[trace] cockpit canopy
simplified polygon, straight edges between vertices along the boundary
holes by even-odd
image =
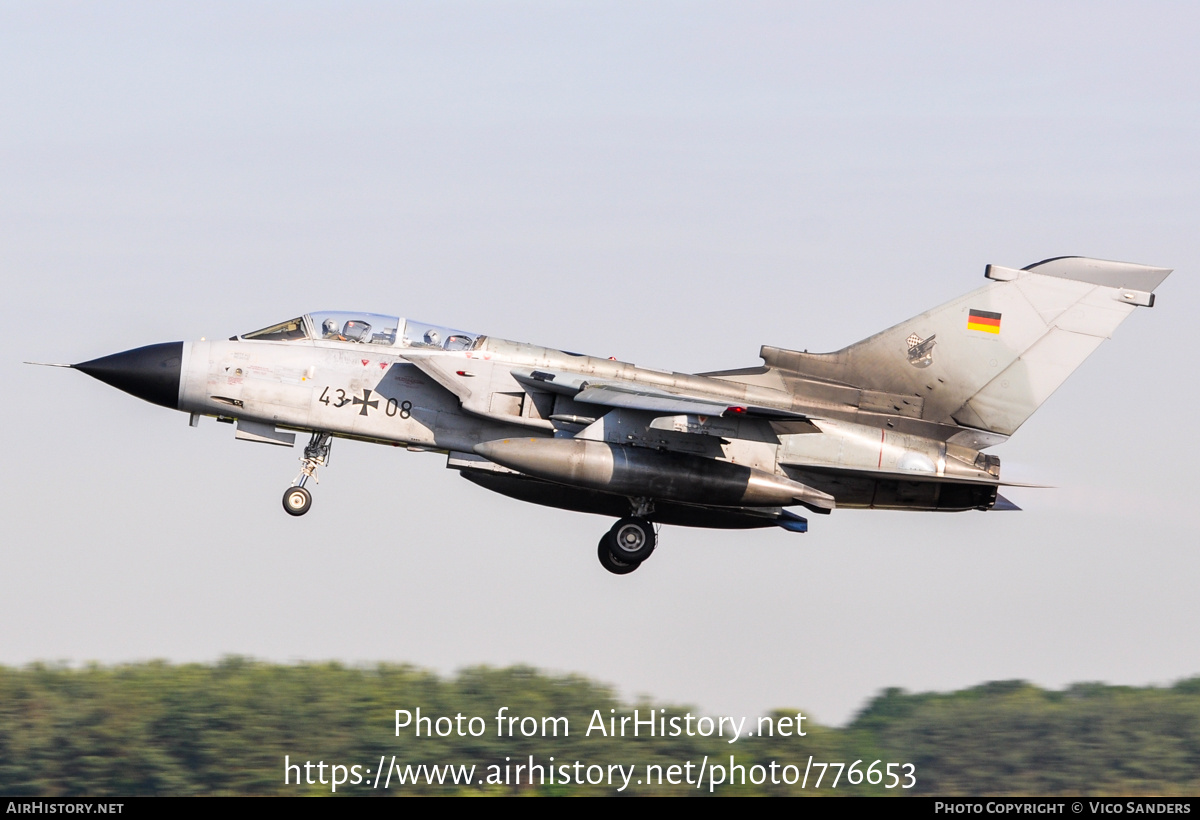
[[[316,339],[364,344],[395,345],[397,338],[397,331],[400,320],[394,317],[373,314],[328,311],[311,313],[307,317]]]
[[[404,320],[403,341],[406,346],[414,347],[437,348],[453,351],[474,349],[483,340],[483,336],[439,326],[408,320]]]
[[[434,325],[377,314],[322,310],[236,337],[243,340],[282,342],[313,340],[377,345],[431,348],[450,350],[471,350],[482,342],[483,336]]]

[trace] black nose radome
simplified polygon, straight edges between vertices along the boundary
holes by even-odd
[[[172,409],[178,409],[183,341],[151,345],[114,354],[71,366],[114,387],[150,402]]]

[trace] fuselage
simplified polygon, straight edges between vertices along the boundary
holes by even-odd
[[[141,398],[191,415],[193,426],[204,415],[235,424],[238,439],[295,447],[297,432],[310,433],[298,475],[282,498],[289,515],[305,515],[313,502],[306,485],[328,461],[332,438],[348,438],[443,453],[448,467],[480,486],[525,501],[619,518],[597,545],[598,559],[613,574],[631,573],[654,552],[659,524],[730,528],[775,526],[804,533],[808,522],[789,507],[827,514],[836,508],[950,511],[1017,508],[999,495],[1000,460],[982,450],[1006,441],[1134,309],[1154,306],[1156,288],[1170,269],[1081,257],[1056,257],[1019,269],[988,265],[987,284],[837,351],[818,354],[763,345],[758,367],[698,374],[669,372],[377,314],[331,311],[312,313],[223,341],[159,343],[70,366]]]
[[[299,431],[324,431],[334,436],[449,453],[471,454],[482,443],[523,438],[582,437],[628,447],[731,463],[835,493],[838,506],[956,510],[988,507],[995,496],[995,473],[974,463],[975,451],[956,453],[945,442],[882,427],[829,418],[812,425],[693,414],[658,415],[648,424],[642,414],[588,404],[563,393],[531,388],[529,378],[519,382],[514,373],[568,373],[586,382],[616,382],[650,390],[715,397],[733,408],[750,405],[787,411],[806,410],[803,399],[772,383],[770,373],[738,373],[718,376],[675,373],[523,343],[439,329],[436,333],[392,332],[375,341],[320,338],[316,320],[308,316],[304,337],[283,339],[235,337],[230,340],[183,343],[180,370],[178,409],[187,413]],[[964,491],[947,480],[955,477],[991,483]],[[417,331],[431,326],[397,320],[400,328],[415,324]],[[896,480],[895,473],[912,474],[912,481]],[[594,506],[591,501],[578,501],[571,508]],[[458,349],[446,349],[446,339],[455,339]]]

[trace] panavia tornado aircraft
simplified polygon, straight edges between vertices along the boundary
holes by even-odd
[[[297,432],[310,434],[298,475],[282,499],[290,515],[304,515],[313,503],[307,483],[328,459],[333,437],[356,439],[446,454],[447,466],[477,485],[517,499],[619,519],[597,547],[601,564],[612,573],[630,573],[655,551],[658,524],[722,528],[778,527],[805,533],[808,521],[789,507],[824,514],[840,508],[945,511],[1016,509],[1000,495],[1000,459],[983,451],[1006,440],[1137,306],[1150,307],[1168,269],[1078,257],[1060,257],[1018,269],[987,266],[985,286],[834,353],[813,354],[763,345],[760,366],[692,375],[669,372],[377,314],[337,311],[316,312],[222,341],[164,342],[69,366],[143,399],[188,414],[194,427],[204,415],[235,425],[237,439],[294,447]]]

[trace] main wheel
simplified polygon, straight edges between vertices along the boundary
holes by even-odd
[[[601,564],[606,570],[613,574],[622,575],[633,572],[640,566],[640,562],[631,562],[618,559],[614,556],[610,542],[612,537],[611,532],[605,534],[600,540],[598,547],[598,557]]]
[[[609,546],[614,557],[619,561],[640,563],[649,557],[656,547],[656,536],[651,522],[642,517],[628,517],[619,520],[610,531]]]
[[[300,516],[305,514],[310,508],[312,504],[312,498],[310,493],[304,487],[291,487],[285,493],[283,497],[283,506],[286,512],[293,516]]]

